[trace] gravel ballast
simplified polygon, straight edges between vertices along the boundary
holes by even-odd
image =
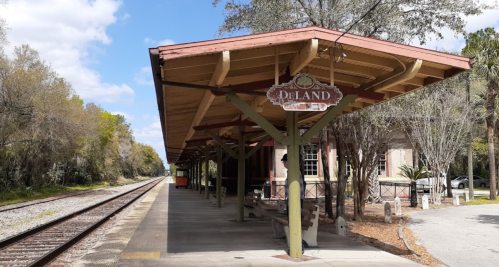
[[[38,226],[75,212],[133,189],[152,181],[150,180],[140,182],[116,187],[101,189],[96,189],[89,193],[76,196],[39,204],[9,211],[0,212],[0,240],[5,239]]]

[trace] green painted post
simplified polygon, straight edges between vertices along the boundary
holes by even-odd
[[[238,215],[238,222],[244,222],[244,200],[245,178],[245,142],[244,131],[245,127],[240,125],[239,130],[239,141],[238,146],[239,150],[238,159],[238,172],[237,193]]]
[[[194,170],[192,162],[189,162],[189,177],[191,184],[191,189],[194,190],[195,188]]]
[[[209,154],[205,155],[205,198],[208,199],[209,199],[209,159],[208,155]]]
[[[199,156],[198,163],[198,186],[199,184],[198,191],[200,195],[201,193],[201,189],[203,184],[201,183],[203,175],[203,159],[200,154]]]
[[[222,176],[221,178],[222,166],[222,147],[219,145],[217,145],[217,173],[216,188],[217,208],[220,208],[221,206],[221,186],[222,180],[221,182]]]
[[[192,175],[193,173],[192,178],[194,183],[193,190],[196,191],[197,191],[197,165],[194,159],[194,162],[190,163],[192,164]]]
[[[289,138],[289,143],[287,147],[288,165],[288,192],[289,214],[289,229],[290,257],[295,258],[302,258],[301,219],[300,188],[299,151],[299,147],[300,137],[298,127],[298,119],[297,112],[288,111],[286,112],[287,128],[287,134]]]

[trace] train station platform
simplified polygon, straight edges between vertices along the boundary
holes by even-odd
[[[273,231],[271,225],[270,213],[264,213],[261,218],[250,218],[243,222],[236,222],[235,196],[227,199],[227,204],[218,209],[202,194],[190,189],[178,189],[166,179],[151,191],[124,220],[119,223],[94,247],[92,251],[83,257],[75,266],[195,266],[292,266],[296,265],[354,267],[367,266],[372,267],[423,266],[409,260],[377,249],[351,239],[333,234],[333,227],[329,225],[319,226],[318,247],[305,249],[304,259],[299,261],[292,260],[286,254],[287,247],[286,239],[273,239]]]

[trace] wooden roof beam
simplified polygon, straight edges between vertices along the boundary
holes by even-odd
[[[416,77],[413,78],[405,81],[403,83],[410,85],[413,85],[421,87],[426,85],[425,83],[425,79]],[[434,79],[433,77],[432,79]]]
[[[364,103],[360,102],[352,102],[354,103],[350,103],[348,106],[362,109],[363,107],[364,109]]]
[[[391,72],[361,86],[361,89],[368,89],[373,88],[373,90],[377,92],[382,91],[397,84],[405,82],[414,78],[418,73],[423,61],[418,59],[413,62],[405,66],[405,70],[402,68],[398,68]]]
[[[348,63],[344,62],[340,62],[334,65],[334,72],[341,73],[350,74],[368,77],[373,79],[386,73],[386,71],[381,70],[366,66],[362,66]],[[315,58],[308,66],[314,67],[318,67],[326,69],[329,69],[330,65],[329,59]]]
[[[439,69],[427,66],[421,66],[419,73],[424,75],[436,78],[443,79],[446,77],[445,74],[445,70],[441,69]]]
[[[400,85],[397,85],[384,89],[384,91],[395,92],[400,92],[405,93],[406,91],[406,86]]]
[[[203,98],[193,119],[184,140],[183,144],[192,137],[195,132],[193,127],[198,125],[202,120],[215,97],[210,91],[205,91]],[[210,81],[209,86],[220,86],[223,82],[230,68],[230,51],[223,51],[220,55],[217,65]]]
[[[351,84],[358,86],[362,84],[370,81],[369,79],[362,77],[357,77],[350,75],[339,73],[335,73],[334,77],[335,81],[335,83],[340,82]],[[325,70],[310,68],[308,68],[307,72],[317,78],[326,80],[330,80],[330,72],[329,70]]]
[[[244,90],[250,90],[251,88],[268,89],[275,84],[275,77],[274,79],[250,83],[235,85],[231,87],[234,88]],[[254,98],[250,104],[251,108],[252,108],[260,114],[263,110],[263,106],[268,100],[266,93],[265,96],[258,96]],[[289,68],[287,68],[283,75],[279,76],[279,82],[284,83],[291,81],[293,77],[292,78],[289,72]],[[242,113],[234,117],[233,121],[240,119],[243,120],[249,117],[246,114]],[[223,135],[233,127],[229,127],[223,128],[219,131],[219,135]]]
[[[372,104],[375,104],[376,102],[376,100],[372,99],[364,98],[360,97],[359,96],[356,100],[360,102]]]
[[[246,126],[256,126],[257,124],[248,120],[235,120],[233,121],[221,123],[209,124],[205,125],[201,125],[193,127],[195,131],[199,131],[203,130],[212,129],[222,128],[230,126],[237,126],[241,125]]]
[[[297,74],[314,59],[317,57],[318,47],[318,39],[313,38],[315,39],[311,39],[300,51],[299,54],[294,57],[290,63],[290,75],[293,76]]]
[[[352,51],[344,49],[343,51],[336,49],[335,52],[336,55],[341,55],[342,51],[346,56],[343,61],[346,63],[352,62],[350,63],[355,63],[363,65],[367,64],[373,66],[380,67],[384,69],[394,69],[401,65],[396,60],[384,57],[377,56],[369,54],[362,53],[357,51]],[[321,47],[322,51],[328,48],[326,47]],[[339,63],[335,65],[341,65]]]
[[[211,80],[209,84],[211,86],[220,86],[223,82],[230,68],[230,52],[228,51],[223,51],[220,57],[214,72]]]

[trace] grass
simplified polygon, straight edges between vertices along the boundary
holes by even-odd
[[[82,185],[72,186],[59,186],[47,187],[36,189],[29,188],[23,189],[19,189],[8,191],[1,192],[0,197],[0,206],[12,204],[36,199],[49,197],[64,193],[76,192],[96,189],[101,188],[108,188],[112,186],[117,186],[126,184],[134,182],[138,180],[143,180],[143,177],[139,177],[139,178],[135,180],[129,179],[119,179],[118,181],[111,183],[99,183]]]
[[[53,196],[61,193],[68,192],[68,188],[64,187],[46,187],[34,190],[36,189],[25,188],[27,189],[20,189],[3,192],[0,196],[0,206],[5,205],[13,204],[26,201],[42,198]]]
[[[484,188],[478,187],[474,187],[473,190],[476,191],[490,191],[490,188]],[[463,190],[465,190],[469,191],[469,188],[463,188]]]
[[[460,197],[460,203],[462,203],[464,205],[474,205],[493,204],[499,204],[499,198],[496,200],[489,200],[489,196],[485,196],[487,195],[483,196],[476,196],[475,195],[474,200],[470,200],[470,202],[466,202],[465,203],[464,198]]]

